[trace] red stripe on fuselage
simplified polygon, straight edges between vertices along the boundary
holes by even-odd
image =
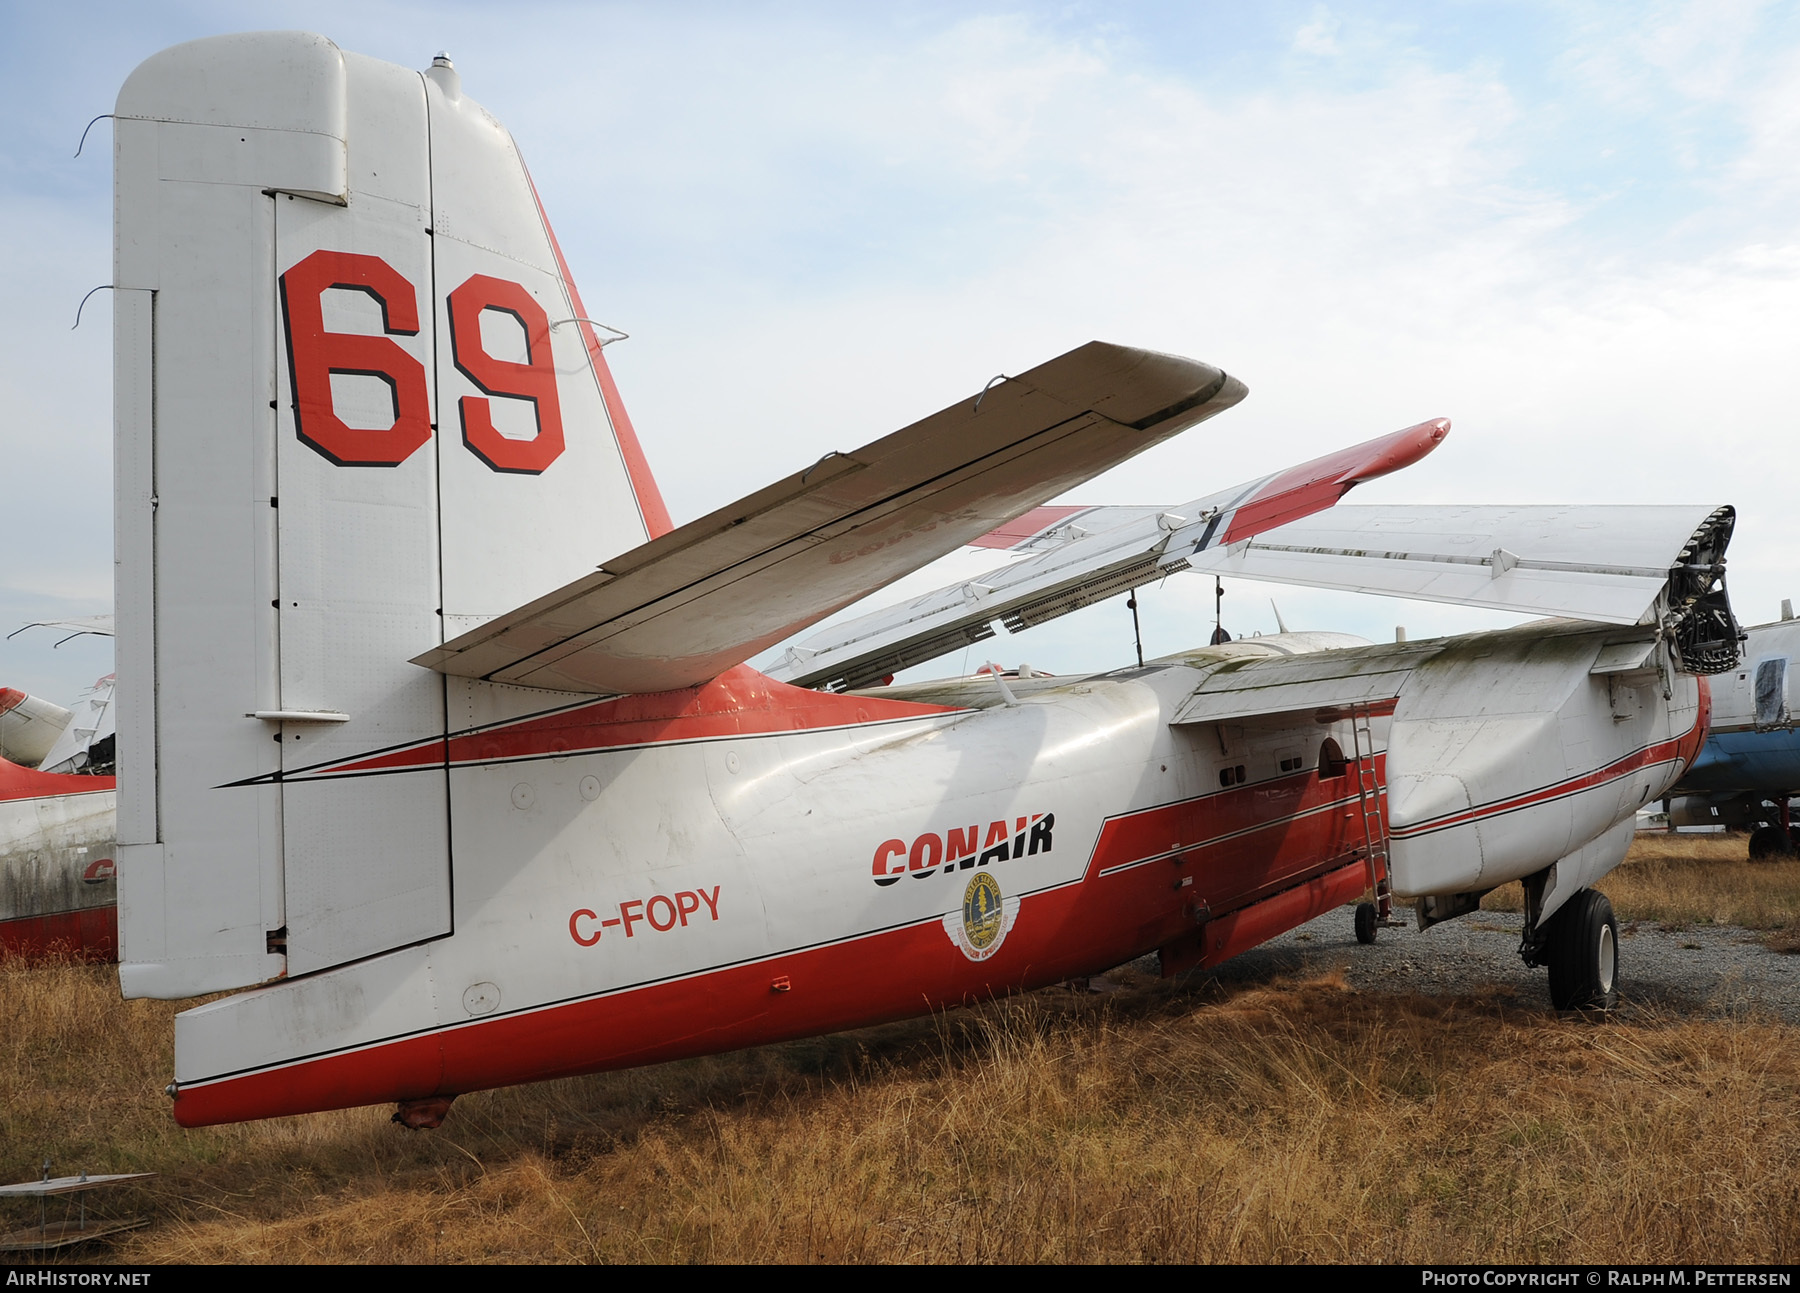
[[[1688,733],[1635,751],[1600,769],[1513,796],[1393,830],[1395,839],[1410,839],[1546,803],[1552,800],[1595,788],[1645,768],[1671,762],[1691,763],[1705,737],[1704,726],[1697,723]]]
[[[1710,694],[1710,685],[1706,676],[1697,675],[1695,679],[1697,690],[1697,720],[1687,735],[1688,747],[1679,752],[1685,766],[1691,767],[1704,745],[1711,731],[1712,698]]]
[[[737,666],[704,685],[675,691],[616,697],[418,744],[304,770],[287,778],[405,770],[595,752],[601,750],[759,734],[855,726],[909,718],[933,717],[960,712],[946,706],[818,692],[775,681],[746,666]]]
[[[1357,819],[1354,763],[1341,775],[1322,779],[1312,770],[1111,818],[1103,826],[1086,874],[1090,880],[1104,875],[1119,882],[1119,892],[1144,913],[1143,934],[1156,946],[1193,929],[1197,919],[1223,914],[1305,878],[1321,865],[1363,851],[1366,842]],[[1385,754],[1377,754],[1377,784],[1384,778]],[[1378,811],[1386,814],[1386,793],[1378,796]]]
[[[382,1042],[180,1087],[175,1107],[178,1122],[192,1126],[452,1093],[676,1059],[915,1016],[933,1009],[1103,970],[1194,932],[1206,906],[1248,911],[1243,902],[1296,885],[1344,850],[1345,816],[1331,811],[1351,780],[1301,773],[1109,819],[1081,880],[1025,892],[1017,922],[997,953],[980,963],[968,961],[947,936],[940,917],[649,984]],[[1164,851],[1176,841],[1187,846],[1183,865],[1156,862],[1102,876],[1112,865]],[[1334,894],[1337,889],[1314,882],[1307,891]],[[1195,915],[1195,893],[1203,893],[1200,918]],[[997,875],[1010,891],[1010,870]]]
[[[48,773],[22,767],[0,758],[0,801],[59,797],[69,795],[96,793],[115,789],[116,781],[112,776]]]

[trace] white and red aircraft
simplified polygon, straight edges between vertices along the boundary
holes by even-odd
[[[101,678],[70,710],[13,688],[0,687],[0,954],[34,956],[59,949],[95,960],[114,960],[117,944],[114,866],[115,781],[112,772],[113,733],[111,702],[113,678]],[[55,627],[75,628],[74,622],[58,622]],[[77,632],[112,631],[80,627]]]
[[[1486,889],[1523,879],[1529,902],[1523,953],[1548,965],[1559,1005],[1606,1005],[1614,993],[1615,923],[1591,882],[1621,860],[1637,808],[1670,785],[1705,738],[1705,673],[1732,665],[1738,640],[1721,584],[1730,508],[1333,508],[1348,488],[1418,459],[1446,434],[1438,420],[1179,506],[1028,516],[1075,484],[1236,404],[1245,387],[1207,364],[1093,342],[850,453],[835,453],[709,516],[673,528],[514,142],[441,59],[419,74],[292,33],[216,37],[161,52],[133,72],[116,104],[115,348],[121,981],[126,995],[176,998],[249,987],[177,1017],[174,1110],[188,1126],[394,1100],[408,1125],[435,1126],[458,1093],[867,1024],[1094,972],[1155,950],[1167,971],[1214,963],[1359,895],[1368,936],[1394,895],[1416,896],[1422,924],[1470,911]],[[1101,675],[857,688],[1012,623],[1022,627],[1184,567],[1572,616],[1516,631],[1379,647],[1304,633],[1232,643]],[[792,647],[774,678],[744,663],[937,558],[977,541],[1003,545],[991,574],[861,617]]]

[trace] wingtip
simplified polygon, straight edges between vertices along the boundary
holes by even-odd
[[[1144,430],[1181,418],[1184,426],[1211,416],[1240,402],[1248,393],[1247,385],[1214,365],[1168,353],[1094,340],[1016,378],[1072,405],[1095,411],[1118,423]]]
[[[1358,484],[1386,475],[1417,463],[1437,448],[1448,436],[1451,426],[1450,419],[1440,417],[1419,423],[1372,442],[1363,448],[1374,450],[1346,480],[1346,485]]]

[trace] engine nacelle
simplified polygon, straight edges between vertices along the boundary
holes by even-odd
[[[1676,669],[1665,648],[1648,629],[1608,635],[1574,623],[1455,639],[1415,668],[1398,700],[1390,731],[1387,768],[1392,882],[1401,896],[1473,894],[1556,867],[1545,883],[1540,919],[1618,864],[1630,843],[1636,811],[1673,785],[1705,740],[1707,699],[1704,681]]]

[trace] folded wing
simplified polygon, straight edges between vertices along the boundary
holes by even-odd
[[[1012,564],[834,626],[793,648],[766,672],[792,684],[853,688],[993,635],[996,621],[1017,632],[1192,566],[1195,557],[1334,505],[1350,488],[1418,461],[1445,439],[1450,423],[1439,418],[1331,454],[1299,466],[1173,507],[1046,508],[978,541],[983,546],[1010,547]]]
[[[1677,630],[1677,649],[1686,668],[1701,673],[1732,667],[1738,632],[1723,591],[1724,553],[1734,521],[1733,509],[1708,506],[1338,506],[1300,469],[1274,478],[1233,513],[1215,512],[1217,496],[1175,509],[1131,508],[1072,510],[1013,543],[1012,551],[1037,554],[973,579],[837,625],[792,648],[767,673],[798,684],[853,688],[993,635],[996,620],[1014,633],[1097,601],[1186,570],[1619,624],[1669,624]],[[1359,451],[1372,463],[1400,450],[1419,427],[1336,456],[1353,464]],[[1314,514],[1263,527],[1261,519],[1291,517],[1308,501]],[[1287,499],[1275,487],[1289,480]]]
[[[1248,540],[1189,556],[1189,567],[1217,574],[1625,625],[1666,625],[1676,631],[1680,660],[1691,672],[1708,673],[1732,667],[1737,657],[1738,632],[1723,591],[1724,557],[1736,516],[1730,506],[1348,506],[1288,524]]]
[[[580,692],[621,693],[661,691],[701,683],[887,584],[1243,398],[1246,387],[1216,368],[1184,359],[1095,341],[856,451],[828,455],[810,468],[605,563],[598,571],[415,658],[414,662],[448,674]]]

